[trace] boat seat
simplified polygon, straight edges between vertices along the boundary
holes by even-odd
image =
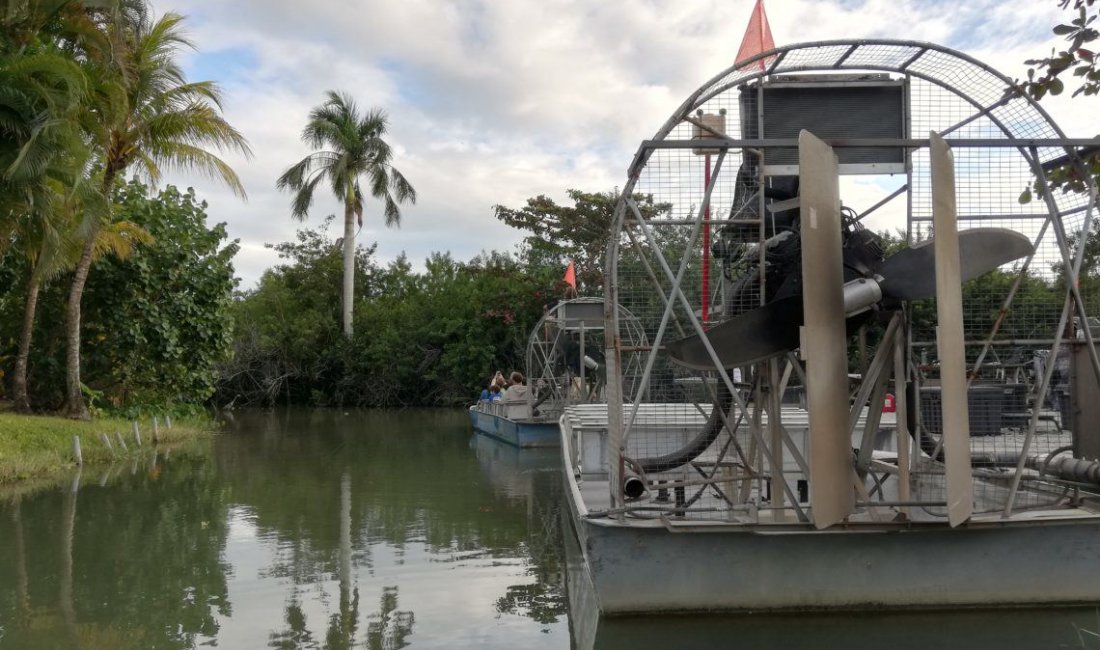
[[[521,400],[504,400],[500,402],[504,409],[504,414],[508,419],[515,420],[531,419],[531,410],[529,402],[525,399]]]

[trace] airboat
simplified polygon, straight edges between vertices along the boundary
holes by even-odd
[[[558,447],[560,439],[558,422],[566,406],[599,403],[605,400],[605,381],[602,365],[604,342],[605,305],[601,298],[581,297],[562,301],[546,311],[529,336],[526,354],[526,387],[521,396],[494,401],[480,400],[469,408],[470,419],[476,432],[496,438],[520,448],[539,447]],[[644,332],[639,322],[628,312],[620,311],[620,321],[627,336],[639,346],[644,345]]]
[[[723,71],[694,92],[635,154],[616,211],[606,261],[605,314],[606,402],[566,404],[559,420],[567,502],[599,610],[605,614],[702,611],[988,607],[1100,603],[1100,365],[1086,308],[1093,283],[1081,266],[1093,231],[1097,191],[1082,163],[1082,150],[1098,141],[1067,138],[1046,112],[1003,75],[963,53],[929,43],[889,40],[807,42],[771,50]],[[894,242],[865,226],[870,215],[892,217],[903,230]],[[1085,186],[1081,193],[1052,190],[1052,177],[1067,170]],[[626,333],[622,309],[639,321],[645,336]]]

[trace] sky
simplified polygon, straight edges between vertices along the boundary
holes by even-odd
[[[290,194],[276,190],[275,179],[311,151],[299,138],[309,112],[331,88],[352,95],[363,109],[377,107],[387,111],[395,165],[417,189],[418,203],[403,207],[400,228],[385,228],[379,202],[367,200],[360,244],[377,244],[377,258],[384,265],[404,253],[417,269],[432,252],[447,252],[464,261],[485,250],[514,251],[524,234],[495,220],[493,205],[518,207],[537,194],[564,201],[567,190],[606,191],[622,187],[631,158],[640,141],[650,137],[692,91],[733,63],[755,0],[155,0],[154,10],[180,12],[197,50],[183,54],[189,80],[215,80],[223,89],[225,116],[247,137],[254,155],[250,160],[229,152],[223,156],[240,175],[249,197],[242,202],[225,187],[205,177],[171,174],[165,182],[196,187],[212,222],[225,222],[241,248],[235,262],[242,289],[254,288],[264,270],[280,262],[268,245],[292,239],[298,227],[321,225],[326,215],[343,213],[338,201],[320,189],[305,225],[290,218]],[[847,38],[891,38],[926,41],[961,50],[1015,79],[1026,75],[1025,59],[1045,56],[1059,43],[1050,28],[1072,17],[1052,0],[767,0],[765,4],[776,44]],[[1043,102],[1070,137],[1091,137],[1100,133],[1100,98]]]

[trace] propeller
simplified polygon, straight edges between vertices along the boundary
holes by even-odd
[[[966,282],[1031,253],[1033,246],[1027,237],[1015,231],[997,228],[967,229],[958,233],[961,265],[961,281]],[[902,251],[884,261],[876,273],[884,278],[879,282],[884,295],[903,301],[918,300],[933,297],[936,291],[935,260],[935,246],[933,240],[929,240]]]
[[[773,301],[710,328],[706,334],[724,368],[748,365],[797,348],[799,344],[799,328],[803,323],[802,296],[787,296]],[[886,259],[873,270],[874,277],[857,279],[844,284],[845,308],[849,325],[853,324],[853,317],[869,309],[883,300],[912,301],[936,296],[935,251],[934,241],[929,240],[902,251]],[[1012,230],[996,228],[962,230],[958,236],[961,264],[961,282],[968,281],[1031,253],[1033,246],[1027,237]],[[696,334],[665,345],[671,361],[682,366],[700,370],[713,370],[715,366],[700,336]]]

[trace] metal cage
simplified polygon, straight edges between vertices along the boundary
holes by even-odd
[[[607,370],[606,465],[610,481],[609,510],[619,516],[734,520],[810,521],[812,508],[802,362],[793,350],[734,368],[699,370],[670,362],[668,344],[694,336],[709,346],[708,331],[769,302],[768,274],[786,262],[779,224],[797,210],[797,131],[816,128],[839,156],[846,232],[858,232],[869,214],[891,215],[900,233],[883,247],[913,247],[933,236],[929,133],[945,137],[954,153],[958,230],[999,227],[1028,237],[1031,253],[963,286],[963,321],[971,387],[971,419],[984,434],[971,436],[975,514],[1071,503],[1078,486],[1044,471],[1072,442],[1066,335],[1087,352],[1074,357],[1097,377],[1100,370],[1089,327],[1077,327],[1100,298],[1100,277],[1081,265],[1093,225],[1097,192],[1090,180],[1087,193],[1051,192],[1047,178],[1054,165],[1080,165],[1077,148],[1093,141],[1069,140],[1039,105],[1015,89],[1010,79],[962,53],[927,43],[885,40],[809,42],[772,50],[724,71],[697,89],[635,154],[618,205],[607,257],[606,303],[605,317],[615,335],[604,337]],[[860,468],[856,513],[872,520],[897,514],[938,521],[946,515],[937,389],[939,369],[931,298],[871,316],[849,342],[852,447]],[[907,423],[882,410],[885,402],[906,402]],[[549,366],[548,353],[532,339],[536,365]],[[1022,204],[1021,193],[1035,187],[1035,200]]]

